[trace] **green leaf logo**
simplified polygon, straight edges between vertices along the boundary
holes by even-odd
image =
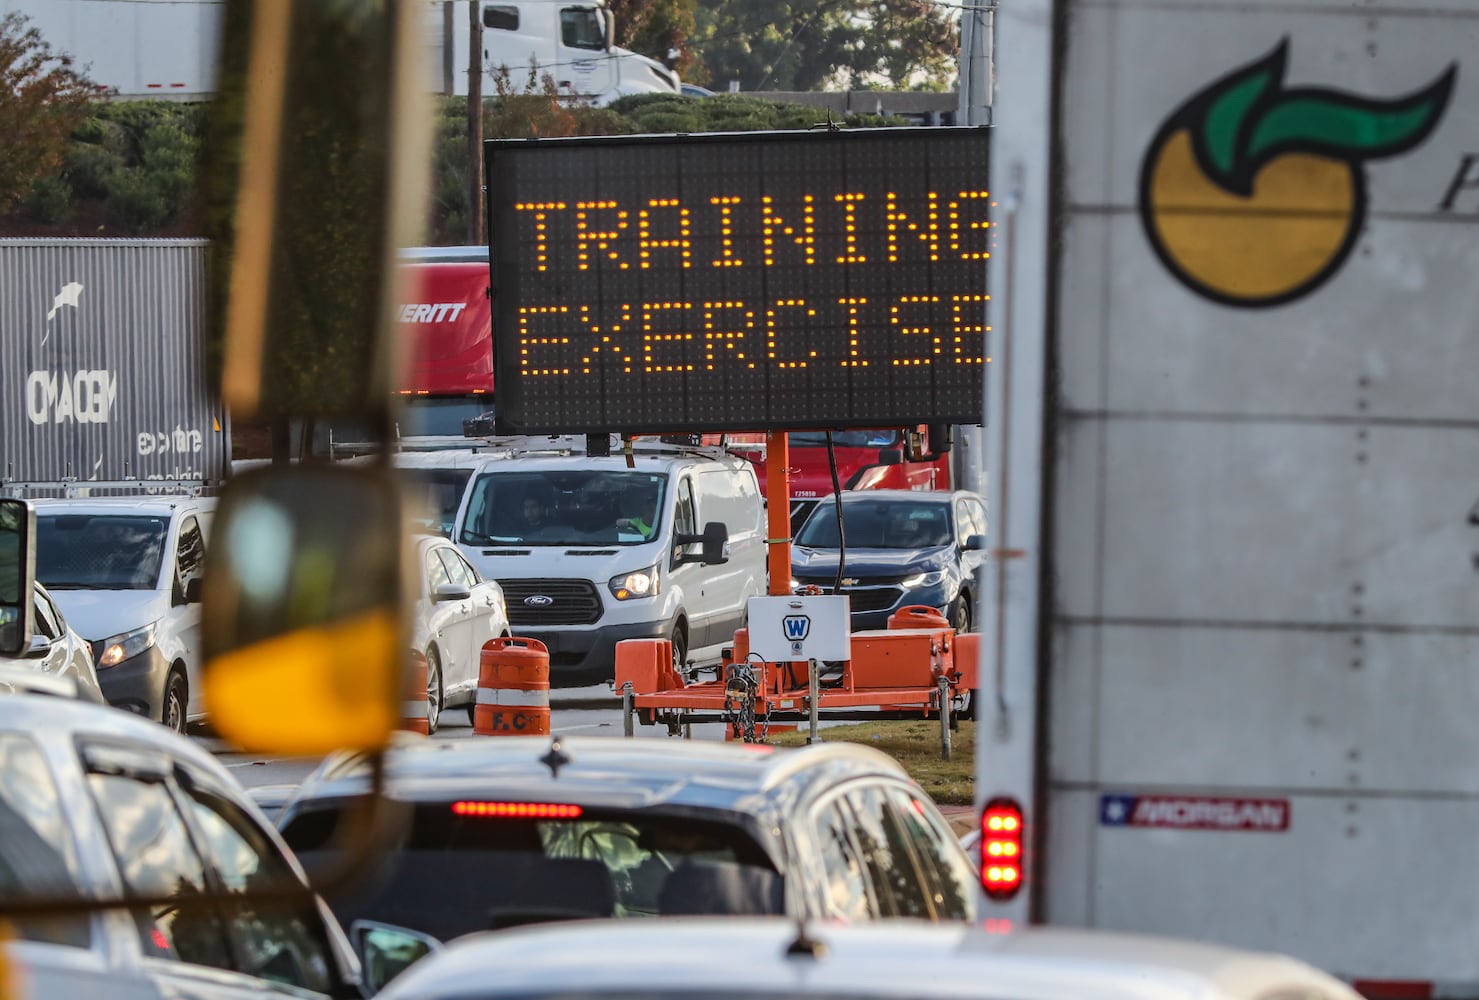
[[[1288,38],[1265,56],[1234,71],[1199,92],[1169,116],[1148,149],[1141,169],[1141,217],[1156,253],[1183,282],[1208,297],[1231,305],[1260,306],[1289,301],[1304,295],[1334,274],[1353,246],[1365,217],[1365,161],[1402,154],[1421,144],[1438,125],[1451,98],[1457,74],[1456,63],[1416,93],[1383,101],[1322,88],[1285,88]]]

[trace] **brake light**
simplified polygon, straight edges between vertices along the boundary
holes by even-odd
[[[994,799],[986,804],[982,812],[980,846],[981,854],[980,875],[982,886],[987,895],[995,900],[1011,898],[1020,888],[1023,878],[1024,824],[1020,808],[1010,799]]]
[[[456,815],[501,818],[572,819],[582,815],[583,809],[580,805],[542,803],[459,801],[452,804],[452,810]]]

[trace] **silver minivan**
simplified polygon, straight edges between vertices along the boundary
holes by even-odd
[[[463,496],[451,537],[480,571],[503,586],[513,635],[540,640],[549,648],[552,686],[580,686],[613,678],[616,642],[632,638],[670,638],[676,663],[714,661],[744,622],[749,599],[767,592],[764,503],[753,468],[747,461],[720,453],[672,447],[604,457],[568,453],[510,452],[480,464]]]

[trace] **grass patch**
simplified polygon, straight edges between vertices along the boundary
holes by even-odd
[[[960,720],[958,730],[952,733],[952,760],[941,761],[939,722],[935,720],[896,720],[831,726],[818,730],[818,740],[826,742],[855,742],[875,748],[895,758],[938,804],[969,805],[973,803],[975,760],[975,722]],[[779,746],[800,746],[806,743],[807,729],[804,723],[797,732],[772,732],[766,742]]]

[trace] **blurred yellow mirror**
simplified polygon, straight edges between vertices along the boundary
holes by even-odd
[[[213,724],[224,739],[251,752],[310,755],[341,749],[374,750],[384,746],[398,722],[403,649],[400,491],[387,472],[374,468],[299,466],[256,470],[231,480],[219,501],[207,557],[202,609],[205,668],[204,695]]]

